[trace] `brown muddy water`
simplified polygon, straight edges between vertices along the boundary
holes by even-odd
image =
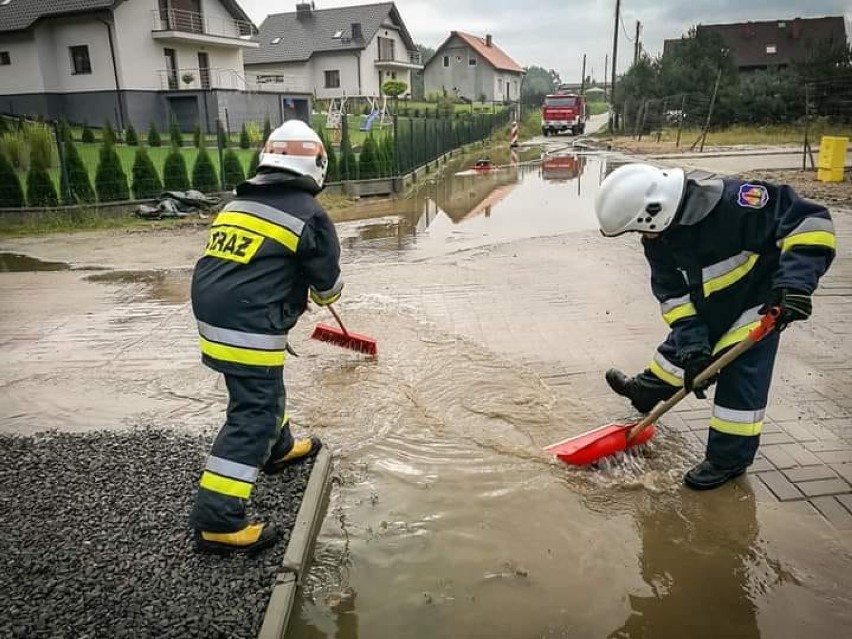
[[[627,456],[598,470],[568,469],[541,455],[543,445],[624,415],[623,406],[600,388],[601,364],[582,361],[593,350],[619,349],[613,336],[592,327],[610,306],[580,307],[564,282],[595,303],[637,288],[647,297],[644,273],[604,282],[589,265],[607,261],[600,246],[635,260],[635,246],[597,244],[592,202],[609,160],[599,156],[558,153],[539,161],[529,154],[492,158],[502,167],[486,174],[471,174],[466,162],[453,164],[407,199],[391,203],[363,202],[340,221],[348,290],[338,309],[353,329],[379,338],[380,357],[374,362],[306,339],[315,321],[328,321],[320,310],[302,320],[291,341],[301,356],[287,362],[288,401],[295,420],[320,435],[336,453],[336,474],[330,508],[289,630],[291,638],[574,637],[842,637],[852,621],[850,539],[798,505],[770,503],[745,480],[706,495],[681,489],[680,476],[702,454],[695,442],[664,428],[642,456]],[[122,426],[149,421],[193,429],[216,428],[226,399],[221,381],[198,363],[188,293],[192,262],[166,269],[134,268],[132,255],[145,253],[144,265],[162,254],[164,262],[204,241],[203,231],[180,237],[118,238],[106,260],[114,270],[41,272],[38,264],[0,274],[3,367],[0,430],[22,432],[52,427],[75,429]],[[34,247],[34,254],[69,265],[87,260],[86,239],[71,244]],[[543,360],[567,373],[544,374],[529,363]],[[584,329],[554,337],[556,328],[572,322]],[[649,328],[630,326],[651,347]],[[6,255],[0,264],[21,264]]]

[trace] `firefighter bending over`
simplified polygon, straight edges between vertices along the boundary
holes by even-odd
[[[317,134],[301,121],[290,120],[272,132],[260,155],[257,176],[237,186],[236,196],[215,218],[204,254],[196,264],[192,282],[192,306],[197,321],[203,363],[224,375],[229,397],[226,420],[215,441],[202,474],[190,518],[198,551],[218,553],[253,552],[274,544],[279,534],[270,525],[248,521],[245,508],[259,473],[273,474],[315,455],[322,445],[317,437],[293,439],[286,410],[283,371],[288,332],[306,309],[308,295],[319,305],[331,304],[340,297],[342,285],[339,262],[340,248],[334,225],[315,197],[323,189],[328,163],[326,152]]]
[[[647,413],[682,387],[703,399],[706,388],[717,381],[705,459],[685,474],[685,485],[698,490],[712,489],[743,473],[757,453],[780,333],[790,322],[808,319],[812,311],[811,296],[834,258],[836,242],[831,216],[824,207],[799,197],[790,186],[735,179],[691,180],[679,169],[660,169],[646,164],[631,164],[617,168],[603,181],[595,206],[602,233],[609,237],[632,231],[641,233],[644,252],[651,269],[651,289],[671,330],[645,371],[631,378],[612,368],[605,376],[613,391],[629,399],[637,410]],[[770,307],[781,307],[778,328],[701,387],[694,386],[695,377],[723,352],[743,339]]]

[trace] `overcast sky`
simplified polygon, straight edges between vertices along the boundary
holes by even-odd
[[[396,0],[396,4],[415,41],[436,48],[453,29],[482,35],[492,33],[495,41],[523,66],[537,65],[558,70],[565,81],[580,80],[583,53],[587,54],[587,72],[603,79],[605,55],[611,53],[615,0]],[[643,28],[640,40],[644,49],[655,55],[661,51],[663,39],[681,36],[691,25],[731,22],[845,15],[848,38],[852,36],[852,0],[697,0],[622,0],[623,27],[619,35],[619,70],[624,70],[632,60],[636,20],[642,21]],[[293,11],[297,0],[238,0],[258,26],[267,14]],[[315,0],[318,9],[349,5],[374,3],[361,0]]]

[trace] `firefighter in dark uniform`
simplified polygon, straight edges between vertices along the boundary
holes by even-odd
[[[717,381],[705,459],[686,473],[684,480],[689,487],[700,490],[715,488],[743,473],[752,462],[757,451],[780,333],[790,322],[807,319],[812,313],[811,296],[834,258],[836,242],[832,221],[826,208],[800,197],[788,186],[735,179],[691,180],[679,169],[662,169],[643,164],[630,164],[618,168],[604,180],[596,200],[596,212],[603,235],[616,236],[629,231],[641,232],[644,252],[651,269],[651,289],[671,330],[646,370],[631,378],[612,368],[605,376],[613,391],[630,399],[636,409],[645,413],[683,387],[704,399],[704,389]],[[743,339],[771,306],[781,308],[776,330],[720,372],[718,378],[696,388],[693,380],[721,353]]]
[[[333,223],[315,197],[323,187],[329,161],[319,136],[302,121],[290,120],[272,132],[260,155],[257,176],[237,186],[235,198],[215,217],[204,254],[197,263],[192,280],[192,306],[197,321],[203,363],[224,375],[229,397],[226,421],[215,441],[201,477],[190,519],[196,535],[196,550],[216,553],[253,552],[274,544],[279,534],[269,525],[247,521],[246,506],[259,472],[273,474],[315,455],[322,446],[318,437],[293,438],[285,408],[283,370],[288,333],[307,306],[308,295],[318,305],[332,304],[340,297],[342,285],[339,262],[340,246]]]

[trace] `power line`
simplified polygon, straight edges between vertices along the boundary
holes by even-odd
[[[620,22],[622,29],[623,34],[627,39],[628,41],[633,42],[634,42],[634,38],[631,38],[628,33],[625,24],[624,25],[623,15],[619,15]]]

